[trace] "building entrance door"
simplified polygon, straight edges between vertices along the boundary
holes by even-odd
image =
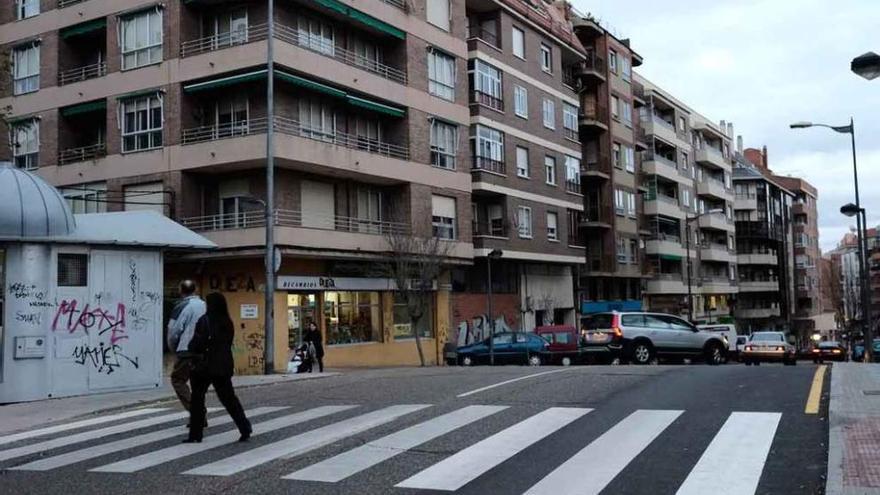
[[[317,293],[290,293],[288,296],[288,347],[291,351],[302,344],[304,335],[309,323],[313,322],[317,325],[320,325],[319,320]]]

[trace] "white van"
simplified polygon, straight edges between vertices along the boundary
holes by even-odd
[[[737,352],[737,332],[734,324],[704,324],[698,326],[699,329],[715,333],[722,334],[726,339],[728,347],[728,356],[735,356]]]

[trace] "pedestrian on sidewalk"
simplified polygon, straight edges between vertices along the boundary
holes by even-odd
[[[196,293],[196,284],[191,280],[182,280],[179,285],[179,291],[181,299],[173,308],[168,325],[167,343],[170,350],[175,352],[175,363],[170,377],[172,386],[182,405],[187,411],[191,411],[191,398],[190,381],[193,365],[193,361],[188,349],[196,324],[205,313],[206,309],[205,303]]]
[[[184,443],[201,443],[203,436],[203,427],[205,423],[205,401],[208,388],[212,385],[219,400],[235,423],[241,435],[239,441],[243,442],[248,440],[252,432],[252,427],[234,390],[231,379],[234,373],[234,362],[232,352],[234,333],[234,326],[230,317],[225,297],[219,293],[212,293],[207,296],[207,309],[205,314],[198,322],[188,349],[191,354],[195,356],[195,364],[192,376],[192,407],[190,411],[190,433]]]
[[[312,321],[308,323],[307,331],[304,338],[305,341],[311,343],[310,348],[314,346],[314,359],[318,362],[319,372],[323,372],[323,363],[324,351],[321,334],[315,322]],[[308,371],[311,372],[311,366]]]

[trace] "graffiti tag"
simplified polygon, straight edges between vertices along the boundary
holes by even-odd
[[[135,369],[139,368],[139,357],[132,358],[124,354],[120,346],[115,344],[108,346],[101,342],[98,347],[83,345],[76,347],[73,352],[74,361],[78,364],[86,366],[91,366],[95,368],[97,372],[109,375],[113,373],[125,363],[130,363]]]
[[[110,342],[111,346],[129,337],[125,335],[125,322],[126,308],[124,304],[119,303],[114,314],[100,307],[91,308],[88,303],[80,310],[78,300],[63,300],[56,311],[51,327],[53,332],[61,329],[73,333],[81,329],[87,334],[95,329],[100,336],[110,331]]]

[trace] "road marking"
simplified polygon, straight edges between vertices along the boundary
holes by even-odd
[[[376,465],[410,449],[478,420],[506,409],[509,406],[484,406],[476,405],[466,407],[432,419],[384,437],[316,464],[282,477],[286,479],[331,482],[337,482]]]
[[[640,453],[674,421],[684,412],[680,410],[637,410],[614,426],[558,467],[526,492],[526,495],[594,495],[599,493]],[[711,490],[705,493],[716,493]]]
[[[237,429],[216,435],[208,436],[200,443],[179,444],[163,449],[95,468],[89,471],[98,472],[132,473],[225,445],[238,442],[240,435]],[[270,420],[255,425],[253,435],[255,436],[354,408],[358,406],[324,406]]]
[[[79,443],[94,440],[112,435],[128,432],[186,418],[189,417],[189,412],[182,412],[163,415],[128,423],[121,424],[95,430],[87,431],[72,435],[60,437],[54,439],[7,450],[0,451],[0,461],[3,461],[35,453],[42,452],[57,448],[70,446]],[[211,412],[217,409],[212,407]]]
[[[0,445],[2,445],[22,440],[71,430],[84,427],[96,425],[123,419],[128,419],[139,416],[166,411],[169,409],[165,408],[144,408],[117,414],[98,417],[50,427],[13,434],[0,437]]]
[[[390,422],[404,415],[430,407],[426,404],[416,404],[412,405],[398,405],[388,407],[297,435],[269,444],[187,471],[182,474],[227,476],[282,458],[291,458],[327,445],[342,439]]]
[[[818,367],[814,375],[811,387],[805,407],[805,414],[818,414],[819,410],[824,379],[824,377],[827,366],[823,364]]]
[[[537,377],[550,374],[563,372],[571,370],[573,368],[564,368],[566,369],[555,370],[537,373],[516,378],[508,380],[473,390],[457,395],[459,399],[465,397],[498,387],[523,380]]]
[[[753,495],[756,491],[765,462],[773,441],[782,413],[733,412],[709,445],[678,491],[676,495],[703,495],[709,493],[723,493],[727,495]],[[723,483],[723,489],[718,485]]]
[[[473,445],[397,484],[396,487],[437,490],[455,491],[535,443],[590,412],[593,409],[553,407],[545,410]]]
[[[188,431],[185,426],[178,426],[145,434],[70,452],[52,457],[42,459],[26,464],[10,468],[14,470],[37,471],[46,471],[74,464],[106,455],[171,438],[186,435]],[[252,418],[286,409],[288,407],[261,407],[247,411],[247,415]],[[211,426],[218,426],[227,424],[232,422],[232,418],[227,415],[216,418],[211,418]]]

